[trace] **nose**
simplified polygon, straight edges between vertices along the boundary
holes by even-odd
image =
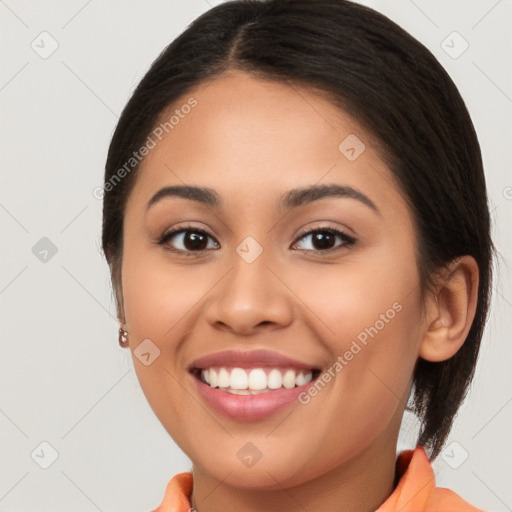
[[[292,302],[293,294],[287,286],[276,265],[269,264],[265,249],[257,259],[249,263],[235,252],[232,258],[232,268],[212,291],[213,295],[207,307],[205,315],[208,322],[214,328],[235,334],[248,336],[264,330],[280,329],[287,326],[292,322],[293,314]]]

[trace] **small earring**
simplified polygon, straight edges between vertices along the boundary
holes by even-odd
[[[119,328],[119,345],[123,348],[125,348],[129,346],[128,337],[128,332],[121,328]]]

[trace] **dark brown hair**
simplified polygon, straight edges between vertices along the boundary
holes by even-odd
[[[323,92],[328,100],[351,115],[375,136],[382,148],[382,155],[411,210],[417,234],[417,257],[422,297],[432,285],[435,272],[462,255],[472,255],[478,264],[480,276],[476,314],[465,343],[455,355],[446,361],[432,363],[419,358],[415,370],[410,405],[421,421],[418,443],[426,447],[432,460],[440,452],[473,376],[489,306],[494,248],[490,236],[490,220],[482,161],[477,135],[463,100],[452,80],[429,50],[388,18],[369,8],[344,0],[237,0],[227,2],[209,10],[198,18],[160,54],[141,81],[123,110],[111,142],[106,163],[102,242],[103,250],[110,267],[118,310],[122,305],[121,269],[124,209],[136,178],[137,164],[112,186],[114,176],[145,142],[160,117],[178,98],[203,82],[231,69],[244,71],[257,77],[315,89]]]

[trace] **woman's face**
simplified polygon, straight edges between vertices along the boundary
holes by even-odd
[[[270,82],[233,72],[198,88],[175,103],[165,121],[178,109],[172,125],[143,161],[125,212],[122,281],[125,320],[137,376],[150,405],[167,431],[194,463],[194,470],[237,486],[269,489],[306,482],[332,470],[347,471],[355,461],[369,461],[389,450],[393,451],[424,329],[422,318],[411,213],[376,149],[375,141],[354,119],[307,90]],[[177,186],[202,187],[215,192],[217,203],[162,193],[147,206],[160,190]],[[268,388],[237,394],[211,387],[199,379],[200,369],[207,370],[210,384],[214,384],[213,368],[222,386]],[[338,185],[336,194],[294,193],[289,191]],[[313,382],[305,381],[309,370],[323,371]],[[157,243],[171,229],[188,229]],[[198,104],[182,108],[192,96]],[[202,359],[217,354],[218,359]]]

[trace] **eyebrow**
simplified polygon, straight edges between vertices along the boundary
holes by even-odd
[[[373,201],[361,192],[350,186],[334,184],[327,185],[313,185],[308,187],[292,189],[287,192],[280,198],[279,207],[282,209],[288,210],[302,206],[327,197],[337,197],[348,198],[357,200],[371,209],[378,214],[381,214]],[[152,198],[147,203],[146,210],[164,198],[171,197],[179,197],[189,199],[214,208],[220,208],[222,205],[222,200],[219,194],[211,188],[186,185],[172,186],[165,187],[156,192]]]

